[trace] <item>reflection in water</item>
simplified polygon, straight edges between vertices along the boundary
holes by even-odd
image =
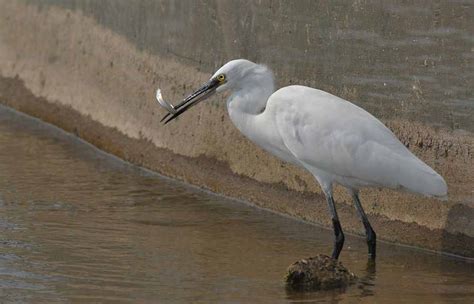
[[[367,264],[366,271],[363,276],[360,277],[358,287],[360,290],[360,296],[363,297],[373,296],[374,294],[374,290],[376,275],[376,261],[369,259],[368,258]]]
[[[170,303],[208,302],[319,303],[386,302],[423,303],[429,302],[456,303],[473,301],[474,268],[473,263],[380,243],[376,272],[374,264],[367,264],[366,247],[363,239],[348,237],[346,248],[341,257],[344,264],[361,278],[359,282],[345,290],[311,293],[292,293],[285,290],[283,279],[286,267],[299,258],[331,251],[332,237],[330,232],[219,197],[213,196],[160,177],[105,155],[69,136],[44,125],[0,108],[0,300],[16,302],[165,302]]]

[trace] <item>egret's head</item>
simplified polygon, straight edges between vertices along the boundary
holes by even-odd
[[[224,82],[217,88],[217,92],[222,92],[229,89],[238,89],[244,87],[248,84],[253,83],[258,84],[259,79],[261,74],[266,72],[268,70],[265,66],[253,63],[253,62],[243,59],[236,59],[238,60],[233,60],[227,63],[218,70],[215,73],[211,78],[211,79],[215,78]]]
[[[180,115],[193,106],[211,96],[216,92],[223,92],[227,90],[235,90],[252,85],[264,85],[263,81],[270,81],[273,87],[273,76],[269,69],[262,65],[259,65],[244,59],[238,59],[230,61],[217,70],[207,83],[206,83],[199,89],[184,99],[181,103],[176,106],[177,112],[173,114],[169,113],[162,119],[167,123]]]

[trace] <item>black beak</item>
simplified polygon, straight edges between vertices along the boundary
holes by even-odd
[[[167,113],[161,120],[166,124],[179,116],[193,106],[211,96],[216,90],[220,83],[217,79],[213,78],[205,84],[199,89],[187,97],[180,103],[175,107],[176,113]]]

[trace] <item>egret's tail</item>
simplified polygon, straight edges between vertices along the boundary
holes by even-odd
[[[399,182],[402,187],[411,192],[415,192],[430,197],[434,197],[443,200],[447,200],[447,185],[443,177],[419,159],[416,158],[411,161],[414,162],[405,167],[403,171],[404,173],[401,180]]]

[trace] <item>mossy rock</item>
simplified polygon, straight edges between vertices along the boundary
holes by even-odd
[[[285,280],[288,288],[295,290],[311,291],[318,290],[325,290],[343,288],[355,282],[357,277],[338,261],[328,256],[319,254],[321,255],[300,260],[289,266]]]

